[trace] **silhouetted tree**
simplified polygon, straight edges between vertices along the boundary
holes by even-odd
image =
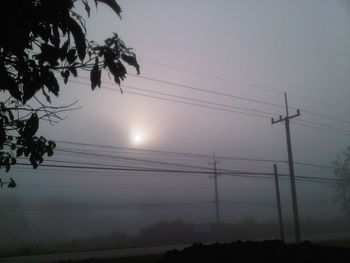
[[[16,158],[23,156],[29,159],[34,169],[42,162],[44,155],[51,156],[55,147],[55,143],[42,137],[36,135],[40,120],[44,120],[54,123],[61,119],[60,113],[72,110],[74,104],[57,107],[51,106],[51,95],[59,97],[60,87],[58,79],[63,79],[64,84],[69,83],[71,77],[76,77],[81,69],[90,73],[91,90],[101,86],[101,73],[104,69],[113,77],[115,82],[119,85],[126,75],[125,63],[134,67],[139,74],[139,67],[135,55],[115,33],[102,44],[86,39],[85,19],[78,12],[76,6],[78,1],[83,6],[88,17],[90,16],[91,3],[97,8],[98,4],[102,3],[108,6],[120,17],[121,9],[115,0],[61,0],[57,1],[43,0],[4,0],[0,13],[0,89],[1,93],[0,108],[0,167],[8,171],[12,165],[16,165]],[[36,94],[40,91],[47,102],[42,102]],[[33,106],[33,102],[38,106]]]
[[[336,166],[336,167],[334,171],[335,175],[338,177],[339,181],[337,182],[336,189],[337,194],[336,195],[336,200],[340,201],[342,205],[342,207],[345,213],[349,216],[350,216],[350,147],[347,147],[340,155],[339,153],[337,160],[332,163]]]

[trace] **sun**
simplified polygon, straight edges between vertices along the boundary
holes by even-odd
[[[134,135],[133,139],[132,139],[134,144],[140,144],[142,142],[142,138],[141,135],[137,135],[139,134],[135,135]]]
[[[145,137],[145,133],[141,131],[138,131],[131,134],[131,140],[132,144],[136,145],[140,145],[144,143],[146,138]]]

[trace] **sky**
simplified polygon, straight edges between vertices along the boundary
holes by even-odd
[[[135,162],[105,157],[111,155],[207,167],[212,172],[211,155],[245,158],[287,160],[285,128],[282,123],[272,125],[270,118],[285,115],[284,92],[287,93],[291,116],[299,109],[302,115],[291,120],[292,147],[295,161],[330,166],[338,154],[349,145],[350,123],[349,113],[350,81],[350,6],[348,1],[313,0],[309,1],[253,0],[227,1],[189,0],[118,1],[122,8],[122,20],[102,4],[91,12],[91,17],[87,19],[88,37],[101,43],[115,31],[127,45],[135,50],[142,72],[137,78],[135,69],[128,67],[129,75],[123,83],[123,92],[105,75],[102,89],[91,91],[85,79],[78,78],[61,89],[60,97],[54,102],[58,105],[66,105],[76,100],[81,109],[67,114],[68,118],[52,126],[46,123],[41,125],[39,133],[50,139],[57,140],[59,150],[51,160],[119,165],[146,166]],[[40,166],[36,171],[21,167],[12,169],[9,175],[15,177],[19,188],[1,190],[0,195],[12,196],[39,205],[43,202],[99,202],[121,204],[213,202],[213,181],[208,175],[160,173],[156,175],[148,172],[134,174],[121,171],[52,170]],[[233,205],[222,208],[222,221],[233,222],[251,216],[260,220],[275,220],[276,214],[274,185],[272,180],[240,178],[222,175],[218,179],[221,202],[268,202],[271,206]],[[206,222],[214,220],[214,207],[173,209],[116,211],[104,214],[93,213],[89,216],[100,222],[109,218],[118,221],[117,227],[132,231],[147,223],[166,218],[173,219],[179,217],[189,221]],[[339,204],[333,203],[334,189],[330,185],[299,181],[297,187],[301,218],[325,218],[342,214]],[[272,172],[272,162],[249,162],[219,158],[218,168],[254,172]],[[166,154],[69,144],[62,141],[131,148],[202,154],[208,157],[196,159]],[[296,165],[296,175],[334,178],[332,170]],[[291,219],[291,209],[289,181],[281,181],[281,191],[285,217]],[[287,164],[279,162],[280,173],[288,174]],[[105,156],[85,155],[66,151],[84,151]],[[158,168],[189,169],[157,164]],[[31,218],[41,217],[33,211]]]

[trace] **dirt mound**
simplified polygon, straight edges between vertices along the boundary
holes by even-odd
[[[278,263],[282,262],[286,263],[295,262],[301,263],[326,262],[330,262],[334,263],[339,262],[350,263],[350,249],[343,247],[327,247],[315,245],[308,241],[298,244],[287,244],[278,240],[268,240],[266,241],[238,241],[230,243],[205,245],[200,243],[194,244],[190,247],[186,248],[181,251],[176,250],[168,251],[159,262],[165,263],[176,262],[255,262],[253,263],[260,262]]]

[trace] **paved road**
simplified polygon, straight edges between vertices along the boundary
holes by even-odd
[[[186,245],[163,246],[155,247],[138,248],[122,249],[104,250],[96,251],[82,252],[66,253],[47,255],[24,256],[18,257],[0,258],[0,263],[52,263],[62,261],[72,261],[85,260],[93,258],[98,259],[119,258],[132,256],[151,255],[162,254],[169,250],[176,249],[182,249],[191,245],[188,244]]]

